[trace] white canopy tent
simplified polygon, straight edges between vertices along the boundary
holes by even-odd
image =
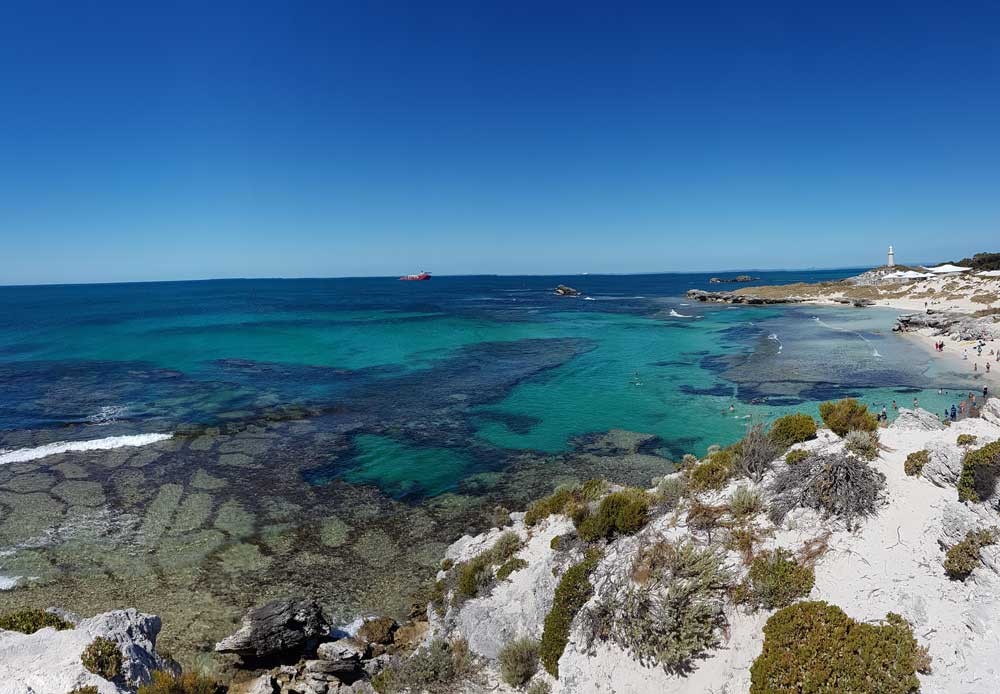
[[[978,276],[983,277],[1000,277],[1000,270],[991,270],[989,271],[984,271],[977,273]]]
[[[971,268],[957,266],[952,264],[945,264],[931,268],[924,268],[930,272],[936,274],[954,274],[967,272],[971,270]]]

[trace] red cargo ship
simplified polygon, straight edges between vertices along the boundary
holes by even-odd
[[[398,279],[404,281],[422,281],[431,279],[431,273],[423,271],[418,274],[412,274],[403,276]]]

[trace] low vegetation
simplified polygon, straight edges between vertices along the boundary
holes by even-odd
[[[920,683],[915,673],[928,667],[927,651],[917,645],[910,625],[898,615],[889,612],[884,623],[879,625],[854,621],[838,607],[819,601],[795,603],[774,613],[764,627],[764,642],[762,652],[752,665],[750,694],[838,694],[846,692],[877,692],[881,694],[908,694],[919,690]]]
[[[826,426],[839,436],[844,436],[850,431],[876,431],[878,427],[878,421],[865,405],[852,398],[848,398],[837,401],[829,401],[820,404],[819,409],[821,417]]]
[[[580,509],[585,509],[588,502],[596,501],[607,491],[607,484],[604,480],[595,479],[576,486],[564,486],[557,489],[549,496],[538,500],[529,505],[524,520],[526,525],[530,527],[553,514],[564,514],[576,520],[575,515],[580,513]]]
[[[506,563],[520,549],[522,544],[520,539],[514,532],[508,531],[500,536],[492,547],[466,562],[459,564],[456,568],[457,575],[456,590],[461,597],[471,598],[486,590],[492,584],[494,577],[494,567]]]
[[[104,637],[97,637],[89,645],[85,647],[80,656],[83,667],[89,671],[107,680],[113,680],[122,674],[123,661],[119,646],[113,641]]]
[[[929,453],[926,449],[910,453],[905,460],[904,465],[904,471],[907,476],[917,476],[921,474],[923,468],[929,461]]]
[[[139,687],[137,694],[224,694],[226,688],[212,679],[196,673],[187,673],[176,675],[161,671],[153,672],[151,683]]]
[[[513,573],[527,567],[529,562],[517,557],[510,558],[496,570],[496,581],[504,581]]]
[[[856,455],[861,459],[870,461],[874,460],[878,457],[879,449],[879,439],[877,433],[873,431],[851,430],[844,437],[844,445],[846,450]]]
[[[502,680],[512,687],[520,687],[527,683],[534,675],[538,668],[538,650],[539,646],[536,640],[526,637],[509,642],[500,651],[498,658]]]
[[[474,662],[466,642],[460,639],[453,641],[437,639],[415,652],[413,656],[391,664],[373,677],[370,683],[379,694],[394,694],[411,691],[427,691],[435,694],[455,691],[458,683],[468,680],[475,674]]]
[[[782,469],[776,476],[770,487],[771,499],[769,514],[773,522],[780,525],[788,511],[799,506],[813,508],[843,519],[850,528],[855,519],[875,514],[882,489],[885,483],[885,476],[863,461],[848,455],[824,454],[811,457],[802,463]]]
[[[783,448],[788,448],[795,444],[816,438],[817,434],[817,428],[815,420],[809,415],[801,413],[795,413],[778,418],[772,425],[770,431],[770,436],[775,443]]]
[[[961,434],[957,436],[956,444],[960,446],[969,446],[974,445],[977,441],[977,436],[969,434]]]
[[[965,580],[981,562],[980,555],[980,550],[984,547],[995,544],[997,540],[997,529],[980,529],[968,531],[964,539],[947,550],[943,566],[948,577],[954,580]]]
[[[544,621],[543,632],[539,647],[539,657],[546,670],[554,677],[558,677],[558,663],[567,643],[572,622],[578,612],[591,597],[593,590],[589,577],[601,559],[601,551],[590,547],[582,561],[570,567],[562,576],[555,590],[552,606]]]
[[[731,449],[725,449],[713,453],[703,462],[694,466],[689,473],[689,488],[696,493],[724,488],[733,474],[737,458]]]
[[[604,538],[609,539],[615,536],[632,534],[644,527],[648,520],[652,497],[644,490],[631,488],[612,493],[603,498],[595,512],[584,517],[577,527],[578,533],[582,539],[589,542]]]
[[[672,674],[690,670],[693,659],[705,651],[718,645],[723,624],[723,594],[731,582],[731,576],[723,566],[721,555],[713,549],[701,548],[689,542],[678,543],[660,542],[647,548],[637,556],[632,568],[633,583],[614,588],[586,613],[585,630],[591,644],[596,640],[611,640],[646,666],[659,665]]]
[[[688,493],[688,483],[685,477],[678,475],[663,478],[657,486],[657,490],[656,495],[658,504],[666,510],[674,510]]]
[[[781,453],[781,448],[767,432],[762,423],[755,423],[749,427],[745,436],[735,447],[739,469],[744,476],[756,483],[760,482],[772,463]]]
[[[740,520],[744,520],[753,516],[761,512],[764,508],[764,503],[759,492],[752,488],[740,485],[731,493],[729,501],[729,509],[734,519]]]
[[[997,476],[1000,472],[1000,441],[996,441],[965,454],[961,473],[958,483],[958,494],[960,500],[978,502],[989,498],[995,493]]]
[[[788,452],[785,457],[785,462],[790,465],[794,465],[801,462],[809,457],[809,452],[801,449],[795,449]]]
[[[737,601],[745,603],[757,608],[772,609],[786,607],[799,598],[807,596],[814,585],[815,575],[812,567],[799,564],[788,550],[780,549],[760,554],[753,559],[746,579],[737,592]]]
[[[53,614],[37,609],[24,609],[0,615],[0,630],[16,631],[21,633],[30,634],[46,627],[51,627],[57,630],[71,629],[73,625]]]

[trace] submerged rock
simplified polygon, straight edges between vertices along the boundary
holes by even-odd
[[[574,288],[561,284],[559,284],[554,291],[555,294],[561,296],[569,296],[576,297],[581,295],[580,291]]]
[[[221,653],[232,653],[247,659],[273,659],[314,653],[320,641],[328,636],[331,627],[318,603],[314,600],[298,599],[284,599],[274,601],[250,610],[244,618],[240,630],[216,644],[215,651]]]

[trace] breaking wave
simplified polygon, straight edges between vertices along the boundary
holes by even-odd
[[[149,433],[145,434],[116,436],[82,441],[56,442],[36,447],[7,450],[0,450],[0,465],[5,464],[30,461],[65,452],[76,451],[108,450],[123,447],[138,447],[170,439],[172,434]]]

